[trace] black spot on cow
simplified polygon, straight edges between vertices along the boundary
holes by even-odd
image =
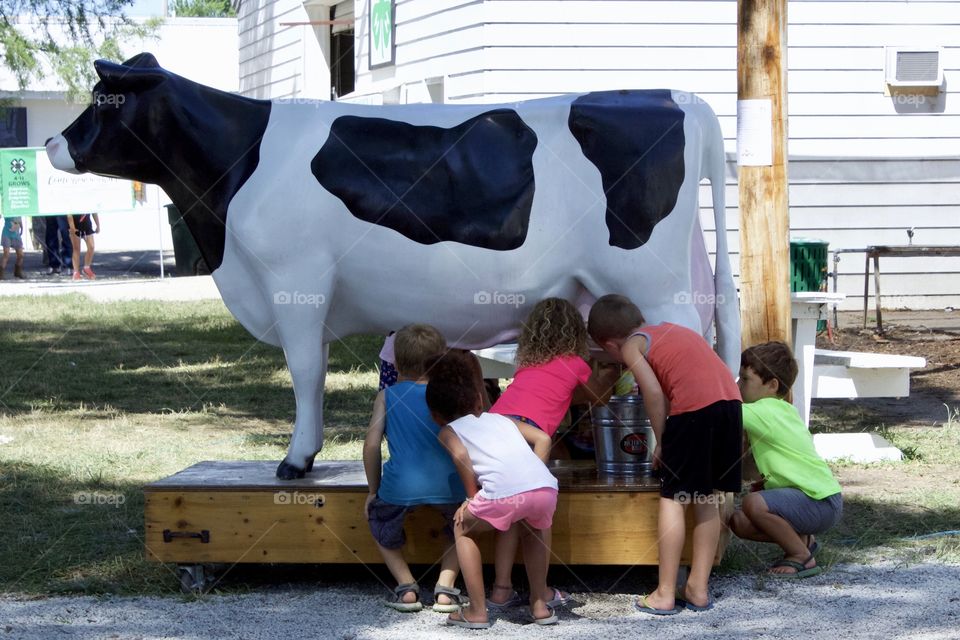
[[[606,216],[610,245],[626,249],[638,248],[648,241],[655,226],[673,210],[685,175],[684,150],[683,112],[673,100],[669,90],[595,92],[578,98],[572,103],[569,118],[569,128],[579,143],[585,156],[599,169],[607,201]]]
[[[500,109],[486,112],[449,129],[432,126],[420,126],[379,118],[343,116],[333,121],[329,137],[310,164],[312,172],[323,187],[342,200],[354,217],[392,229],[423,245],[449,241],[487,249],[508,250],[519,248],[526,239],[535,186],[532,157],[537,141],[536,135],[513,110]]]

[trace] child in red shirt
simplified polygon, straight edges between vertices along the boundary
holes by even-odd
[[[659,544],[659,584],[656,591],[639,599],[635,606],[642,612],[658,615],[676,614],[684,607],[698,612],[714,607],[708,592],[708,581],[721,531],[718,505],[722,500],[722,492],[735,492],[741,489],[742,419],[740,393],[732,373],[701,335],[684,327],[666,322],[656,325],[647,325],[639,309],[625,296],[607,295],[599,299],[591,309],[588,322],[590,337],[609,354],[629,367],[637,382],[656,437],[654,466],[660,470],[661,484],[658,524]],[[677,576],[685,537],[685,509],[691,503],[694,511],[693,557],[682,600],[676,597]]]

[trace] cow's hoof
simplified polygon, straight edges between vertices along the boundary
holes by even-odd
[[[316,454],[315,454],[306,460],[305,472],[308,473],[312,471],[314,466],[314,462]]]
[[[281,480],[291,480],[303,478],[305,475],[306,471],[289,463],[285,460],[281,462],[276,471],[277,478]]]

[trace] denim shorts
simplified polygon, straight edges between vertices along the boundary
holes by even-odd
[[[444,532],[453,540],[453,517],[462,503],[450,504],[430,504],[405,506],[388,503],[382,500],[378,496],[370,503],[368,522],[373,536],[377,543],[385,548],[394,550],[402,548],[406,541],[404,526],[405,518],[408,513],[419,508],[432,508],[438,510],[443,515],[446,522]]]

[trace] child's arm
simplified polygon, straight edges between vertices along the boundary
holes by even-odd
[[[472,498],[478,491],[476,475],[472,466],[472,461],[466,448],[454,431],[449,425],[442,425],[439,434],[439,440],[450,454],[464,487],[467,498]]]
[[[99,233],[100,231],[100,224],[99,217],[97,213],[93,213],[93,219],[95,224],[95,228],[94,233]]]
[[[385,391],[381,390],[377,395],[374,403],[372,415],[363,446],[363,461],[365,473],[368,484],[368,496],[365,503],[365,513],[368,513],[369,505],[378,492],[381,480],[381,465],[382,461],[381,446],[385,431]]]
[[[600,404],[605,404],[613,394],[614,387],[621,374],[618,366],[606,364],[599,366],[586,383],[578,386],[575,390],[573,395],[572,404],[582,404],[587,403],[595,405]]]
[[[71,236],[75,233],[76,229],[74,224],[73,215],[68,214],[66,216],[68,223],[69,231]]]
[[[644,408],[651,423],[656,439],[656,449],[654,459],[654,466],[659,467],[659,454],[668,411],[667,399],[657,378],[649,364],[641,353],[642,337],[635,337],[627,341],[621,349],[621,354],[626,365],[630,368],[638,385],[640,393],[643,398]]]
[[[552,438],[546,433],[538,428],[526,423],[514,421],[524,439],[532,448],[535,454],[546,464],[548,460],[552,446]]]

